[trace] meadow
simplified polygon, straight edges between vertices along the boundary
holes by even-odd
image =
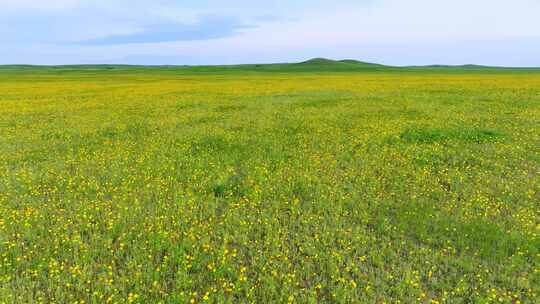
[[[326,69],[313,63],[288,70],[283,66],[127,68],[122,66],[55,68],[16,67],[0,69],[0,303],[529,303],[540,302],[540,71],[443,67],[396,69],[373,67],[349,70],[344,65]]]

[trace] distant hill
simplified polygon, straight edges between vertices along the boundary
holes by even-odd
[[[139,70],[160,69],[183,70],[198,72],[227,71],[260,71],[277,72],[300,71],[313,72],[336,71],[375,70],[388,67],[382,65],[369,63],[353,60],[343,60],[339,61],[323,58],[315,58],[299,63],[288,63],[256,64],[225,65],[217,66],[189,66],[185,65],[179,66],[172,65],[162,66],[126,65],[107,64],[99,65],[71,65],[49,66],[21,65],[0,65],[0,70],[41,70],[64,71],[83,70],[87,71],[106,70]]]
[[[426,68],[443,69],[447,68],[456,69],[487,69],[485,68],[491,69],[496,68],[494,69],[501,68],[505,68],[503,67],[495,67],[480,65],[470,64],[467,64],[463,65],[435,65],[415,66],[408,66],[405,68]]]
[[[376,69],[388,67],[380,64],[369,63],[356,60],[349,59],[343,60],[335,60],[324,58],[315,58],[299,63],[296,65],[309,66],[314,66],[329,67],[347,69],[364,68],[362,69],[369,68],[376,68]]]
[[[337,61],[325,58],[313,58],[299,63],[297,64],[306,65],[332,65],[339,64],[339,61]]]
[[[412,66],[398,67],[360,61],[352,59],[338,60],[334,60],[326,58],[315,58],[297,63],[248,64],[232,65],[199,66],[179,65],[166,65],[156,66],[111,64],[73,65],[46,66],[26,65],[0,65],[0,71],[55,71],[59,72],[80,71],[114,71],[137,70],[145,71],[156,70],[195,72],[203,73],[206,72],[232,72],[236,71],[253,72],[314,72],[381,71],[438,71],[442,72],[446,71],[450,72],[465,71],[491,71],[495,70],[508,71],[539,71],[540,68],[524,68],[494,67],[470,64],[453,66],[445,65]]]

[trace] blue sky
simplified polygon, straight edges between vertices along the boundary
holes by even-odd
[[[217,64],[287,62],[304,60],[312,57],[349,58],[395,65],[439,64],[461,64],[470,63],[509,66],[540,66],[540,0],[408,0],[342,0],[252,1],[242,0],[216,1],[212,0],[184,1],[160,0],[151,1],[133,0],[0,0],[0,64],[28,63],[35,64],[125,63],[130,64]]]

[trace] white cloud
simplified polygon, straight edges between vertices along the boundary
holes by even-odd
[[[348,8],[331,14],[318,13],[305,15],[300,21],[283,24],[269,24],[267,28],[261,30],[270,33],[282,33],[273,37],[280,39],[287,37],[302,37],[299,41],[319,39],[333,41],[345,41],[349,39],[367,39],[371,41],[385,41],[419,39],[445,40],[450,39],[498,39],[508,37],[540,37],[540,27],[540,2],[525,0],[506,1],[502,0],[479,0],[473,1],[463,0],[445,1],[413,0],[407,1],[388,0],[380,2],[377,6],[365,7],[361,6]]]

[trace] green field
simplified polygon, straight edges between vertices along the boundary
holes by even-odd
[[[298,64],[193,67],[73,66],[56,67],[0,66],[0,303],[399,303],[539,303],[540,290],[540,69],[500,69],[476,66],[395,68],[356,62],[331,62],[320,59]]]

